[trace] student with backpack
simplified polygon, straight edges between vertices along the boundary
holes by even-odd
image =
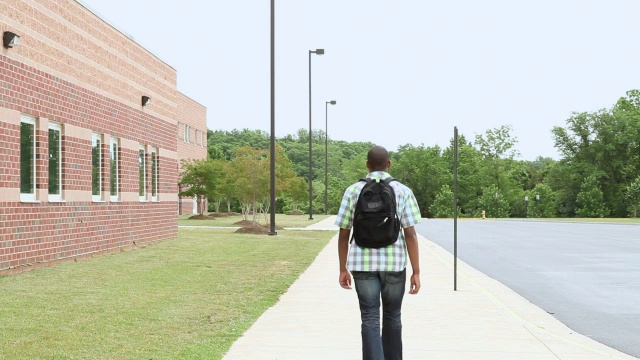
[[[366,164],[369,171],[367,176],[346,189],[340,206],[335,224],[340,227],[338,245],[340,267],[339,284],[346,289],[351,289],[352,274],[358,296],[361,315],[362,354],[364,360],[387,360],[402,359],[401,307],[405,289],[407,256],[411,263],[413,272],[410,278],[409,294],[417,294],[420,288],[420,275],[418,243],[414,225],[421,221],[420,211],[412,190],[391,177],[387,172],[391,165],[388,152],[384,147],[376,146],[369,150]],[[380,307],[382,303],[382,331],[380,324]]]

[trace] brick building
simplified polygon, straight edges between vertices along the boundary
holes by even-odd
[[[0,0],[0,31],[3,35],[3,45],[0,51],[0,273],[41,263],[49,263],[133,246],[176,237],[177,229],[179,160],[186,157],[206,158],[206,108],[177,91],[175,70],[75,0]]]
[[[177,101],[178,114],[180,114],[178,122],[178,136],[177,149],[178,161],[189,159],[205,159],[207,156],[207,137],[206,128],[201,120],[206,118],[206,108],[189,98],[181,94],[178,94]],[[181,197],[179,207],[179,213],[184,214],[197,213],[196,201],[194,199]],[[206,202],[204,205],[206,210]]]

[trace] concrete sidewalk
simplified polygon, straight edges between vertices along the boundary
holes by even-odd
[[[574,332],[556,319],[503,285],[458,260],[458,290],[453,292],[453,258],[451,254],[423,237],[419,237],[422,291],[416,295],[405,295],[403,306],[404,359],[517,360],[535,359],[552,360],[636,359]],[[356,290],[343,290],[338,283],[337,234],[309,267],[272,308],[268,309],[246,333],[236,341],[223,359],[229,360],[290,359],[361,359],[360,321]],[[338,229],[332,224],[336,217],[330,217],[312,227],[325,230]]]

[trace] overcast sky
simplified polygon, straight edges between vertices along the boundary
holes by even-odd
[[[325,129],[325,101],[336,100],[338,105],[329,105],[328,132],[331,140],[370,141],[395,151],[402,144],[448,147],[455,126],[470,140],[489,129],[511,124],[522,159],[532,160],[539,156],[559,158],[551,136],[552,126],[563,126],[572,112],[590,112],[610,107],[629,90],[640,88],[639,46],[637,40],[637,16],[640,12],[640,0],[548,0],[526,1],[500,0],[276,0],[276,136],[281,137],[309,127],[308,104],[309,49],[325,48],[325,56],[312,55],[312,129]],[[178,90],[207,107],[207,125],[210,130],[255,129],[270,131],[270,0],[80,0],[84,4],[178,71]]]

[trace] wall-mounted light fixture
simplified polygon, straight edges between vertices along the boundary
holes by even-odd
[[[151,98],[148,96],[143,95],[141,101],[142,106],[146,106],[151,102]]]
[[[20,36],[14,33],[9,31],[5,31],[3,34],[3,46],[7,48],[11,48],[18,45],[20,37]]]

